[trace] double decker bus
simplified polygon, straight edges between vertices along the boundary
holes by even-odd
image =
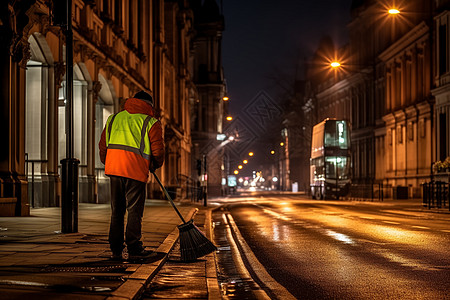
[[[350,136],[348,122],[344,120],[326,119],[313,127],[311,148],[310,169],[310,180],[311,194],[314,199],[338,198],[348,193],[351,180],[350,174],[351,166],[351,161]]]

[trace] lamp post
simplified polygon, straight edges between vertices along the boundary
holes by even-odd
[[[61,211],[61,231],[64,233],[73,233],[78,231],[78,170],[79,160],[74,157],[73,132],[73,42],[72,19],[72,0],[67,0],[65,27],[66,41],[66,91],[65,112],[66,154],[66,158],[61,161],[62,192]]]

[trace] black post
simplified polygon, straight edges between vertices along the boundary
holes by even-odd
[[[64,233],[71,233],[78,232],[78,170],[79,160],[72,158],[67,158],[62,160],[61,159],[62,171],[62,191],[61,214],[62,226],[61,231]]]
[[[449,208],[449,212],[450,210],[450,181],[447,185],[447,197],[448,203],[447,201]]]
[[[203,198],[204,202],[203,204],[206,208],[207,204],[207,187],[208,183],[207,168],[207,159],[205,153],[203,156],[203,168],[204,168],[203,172],[205,181],[204,180],[203,193]]]
[[[65,113],[66,123],[65,121],[66,144],[66,158],[61,160],[62,168],[62,188],[61,215],[62,227],[61,231],[64,233],[72,233],[78,231],[78,170],[79,160],[74,158],[73,148],[73,43],[72,20],[72,0],[67,0],[66,15],[66,92]]]

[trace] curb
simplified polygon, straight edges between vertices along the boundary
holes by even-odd
[[[160,259],[154,262],[147,264],[141,264],[127,279],[124,283],[107,297],[108,300],[138,299],[145,290],[147,286],[155,276],[167,260],[169,252],[171,251],[179,237],[178,228],[175,228],[166,238],[160,246],[154,251],[160,253],[164,253],[164,256]],[[197,208],[192,208],[186,219],[190,219],[194,217],[198,210]]]
[[[208,297],[209,300],[222,299],[222,297],[217,277],[217,263],[216,250],[206,256],[206,278]],[[212,210],[208,209],[206,213],[205,225],[205,229],[207,236],[210,241],[214,241],[213,240],[212,220],[211,222],[212,215]]]

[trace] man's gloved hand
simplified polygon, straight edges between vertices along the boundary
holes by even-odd
[[[156,168],[156,163],[153,157],[153,155],[150,160],[150,163],[149,170],[152,174],[153,173],[159,168],[157,166]]]

